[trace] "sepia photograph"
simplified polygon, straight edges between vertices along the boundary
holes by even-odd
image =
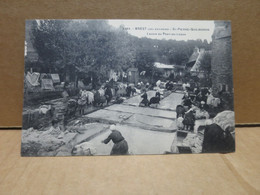
[[[25,25],[24,76],[24,96],[21,156],[76,156],[121,155],[172,154],[193,153],[224,153],[235,152],[235,120],[233,99],[234,95],[233,85],[231,21],[191,20],[75,20],[46,20],[36,19],[26,21]]]

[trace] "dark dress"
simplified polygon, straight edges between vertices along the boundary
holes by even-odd
[[[127,86],[126,91],[126,96],[129,97],[130,97],[132,90],[131,86]]]
[[[183,123],[188,129],[189,130],[193,131],[194,129],[195,121],[195,117],[193,113],[193,111],[189,111],[191,112],[186,113],[184,117]]]
[[[142,105],[143,103],[146,107],[149,103],[147,93],[146,92],[141,96],[143,99],[141,102]]]
[[[160,94],[161,96],[160,92],[156,92],[155,97],[159,97],[160,99]]]
[[[112,97],[112,92],[111,88],[108,87],[105,92],[106,99],[108,103],[111,101]]]
[[[120,132],[116,130],[112,130],[112,132],[108,137],[108,138],[104,140],[105,145],[106,144],[111,140],[113,141],[114,145],[111,151],[110,155],[124,155],[128,154],[128,145],[126,141]]]
[[[96,105],[101,102],[101,97],[99,91],[96,91],[94,94],[94,105]]]
[[[230,132],[227,130],[228,131],[223,131],[221,127],[219,125],[212,123],[214,124],[208,125],[206,127],[204,133],[204,138],[202,146],[202,152],[205,153],[212,153],[221,152],[219,153],[234,152],[235,150],[235,141],[232,136]]]
[[[192,102],[190,98],[185,98],[183,101],[183,105],[189,107],[187,108],[191,108]]]

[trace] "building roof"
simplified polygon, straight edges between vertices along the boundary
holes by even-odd
[[[206,51],[203,49],[202,48],[199,52],[199,54],[194,65],[193,66],[190,71],[193,72],[200,72],[201,61],[203,60],[205,54],[208,53],[210,54],[210,51]]]
[[[138,71],[138,68],[129,68],[128,67],[127,72],[132,71]]]
[[[154,67],[161,69],[174,69],[175,65],[169,65],[157,62],[155,62],[154,65]]]
[[[195,62],[196,61],[198,57],[200,52],[199,53],[199,48],[195,48],[193,53],[190,57],[188,62],[187,63],[187,64],[193,62]]]
[[[184,69],[185,67],[181,65],[177,65],[173,64],[175,65],[170,65],[157,62],[155,62],[154,64],[154,68],[155,67],[159,69],[176,69],[174,68],[180,69]]]

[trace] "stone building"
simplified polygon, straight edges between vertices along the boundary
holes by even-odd
[[[233,96],[233,87],[232,58],[231,35],[231,26],[230,21],[215,21],[215,27],[214,32],[212,36],[212,56],[211,61],[212,83],[213,96],[218,96],[226,92],[232,96]]]

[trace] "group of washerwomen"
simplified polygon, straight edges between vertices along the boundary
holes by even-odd
[[[194,88],[193,92],[190,89],[187,83],[187,88],[184,87],[184,91],[185,90],[181,105],[177,105],[176,107],[177,119],[177,127],[183,129],[183,128],[187,130],[192,131],[194,130],[195,120],[196,119],[203,119],[203,118],[207,119],[209,118],[209,114],[208,112],[213,109],[218,111],[221,102],[219,98],[215,98],[212,94],[211,89],[205,88]]]
[[[139,106],[144,107],[150,106],[152,104],[159,104],[161,96],[160,92],[158,90],[156,93],[154,97],[152,97],[149,101],[148,97],[147,90],[149,90],[151,87],[149,83],[146,83],[145,85],[141,82],[137,84],[136,88],[131,86],[128,84],[127,83],[126,92],[126,96],[129,97],[132,95],[133,96],[137,91],[138,90],[142,91],[144,93],[141,96],[142,100],[139,105]]]
[[[142,100],[139,105],[141,107],[145,107],[149,106],[153,104],[157,104],[158,105],[160,101],[161,97],[161,95],[159,91],[156,92],[154,97],[151,97],[149,101],[148,96],[148,95],[145,89],[144,92],[141,96]]]
[[[84,109],[86,105],[90,105],[91,104],[95,106],[103,106],[103,104],[109,104],[112,99],[113,96],[111,87],[110,86],[106,86],[105,91],[104,89],[89,91],[84,90],[80,90],[79,95],[79,97],[77,101],[80,115],[81,114],[84,114]]]
[[[190,108],[191,108],[192,105],[198,106],[200,109],[208,111],[210,108],[214,108],[216,109],[220,107],[222,102],[220,98],[218,97],[214,97],[212,94],[212,90],[208,88],[205,87],[205,88],[198,89],[200,88],[194,88],[194,90],[192,91],[185,90],[184,97],[183,95],[182,101],[182,105],[187,107]]]
[[[122,89],[120,89],[117,84],[113,87],[107,84],[105,87],[102,87],[98,90],[89,91],[83,90],[80,91],[78,102],[79,107],[83,107],[87,104],[92,104],[95,106],[99,106],[105,104],[103,103],[109,104],[113,97],[113,95],[112,88],[114,91],[114,95],[116,96],[116,100],[120,102],[119,100],[121,96],[132,97],[135,93],[139,92],[140,93],[141,91],[144,92],[142,96],[143,100],[142,99],[141,105],[145,106],[149,106],[149,104],[154,103],[158,103],[158,99],[160,98],[160,94],[158,93],[156,94],[155,98],[151,98],[152,102],[149,101],[147,95],[146,91],[149,89],[150,85],[148,82],[145,86],[141,81],[140,83],[138,83],[136,87],[134,87],[129,84],[128,84]],[[123,90],[124,92],[121,91]]]

